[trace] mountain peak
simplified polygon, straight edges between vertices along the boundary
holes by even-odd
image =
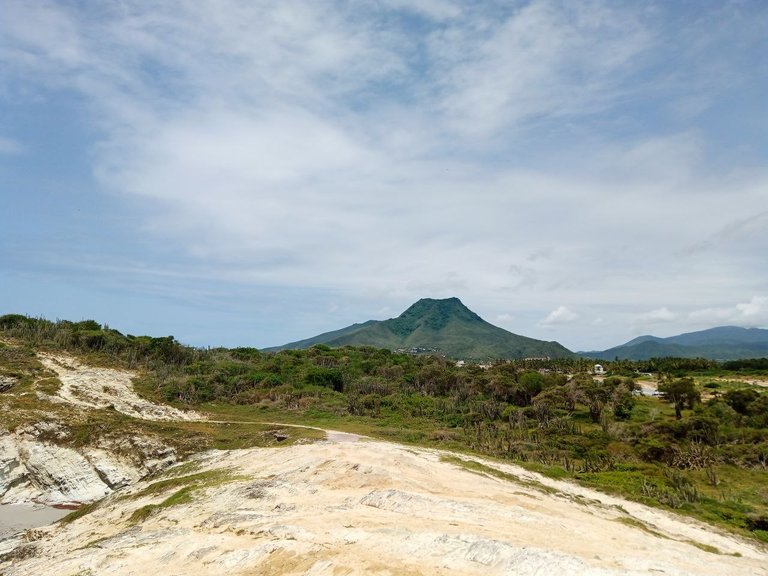
[[[453,321],[466,322],[482,322],[481,318],[469,309],[456,297],[444,299],[423,298],[412,305],[399,316],[391,320],[393,331],[401,335],[409,334],[420,328],[437,331],[444,328]]]
[[[446,308],[462,308],[466,309],[466,307],[458,297],[451,297],[443,299],[423,298],[420,299],[409,307],[408,310],[415,308],[419,308],[432,307],[436,306]]]
[[[490,324],[469,309],[456,297],[441,299],[424,298],[417,301],[396,318],[382,321],[370,321],[363,324],[358,324],[272,349],[303,348],[322,343],[331,346],[362,345],[391,349],[423,349],[435,351],[452,358],[479,359],[539,357],[568,357],[574,354],[557,343],[537,340],[514,334]]]

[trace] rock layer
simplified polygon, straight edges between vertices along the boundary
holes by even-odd
[[[177,460],[175,451],[157,439],[141,435],[95,438],[92,445],[73,447],[67,426],[58,421],[55,412],[47,419],[19,429],[12,434],[0,429],[0,504],[34,502],[52,505],[93,502],[114,491],[168,466]],[[39,353],[41,362],[58,376],[61,386],[53,396],[45,396],[48,400],[86,410],[110,408],[135,418],[147,420],[203,420],[199,414],[152,403],[138,396],[133,388],[132,379],[137,375],[129,371],[84,365],[71,356]]]
[[[52,505],[87,503],[97,500],[114,491],[137,481],[172,464],[177,460],[175,451],[158,440],[140,436],[134,436],[120,440],[100,439],[98,446],[75,448],[58,445],[37,439],[32,426],[20,432],[0,435],[0,504],[34,502]],[[133,450],[124,449],[127,442]]]
[[[638,575],[642,574],[701,575],[766,574],[768,555],[755,546],[691,520],[561,482],[545,479],[516,467],[482,460],[482,464],[503,473],[505,478],[472,472],[443,459],[444,453],[367,441],[339,443],[330,441],[284,448],[210,452],[197,456],[195,474],[226,469],[224,480],[192,491],[189,499],[172,506],[166,503],[183,482],[158,492],[144,480],[105,499],[98,509],[68,525],[51,527],[25,551],[29,558],[7,561],[0,569],[8,576],[34,575],[47,573],[138,575],[157,571],[169,575],[305,574],[310,575],[361,574],[461,574],[494,575],[511,574]],[[192,473],[187,469],[180,469],[177,476]],[[548,485],[543,491],[536,482]]]

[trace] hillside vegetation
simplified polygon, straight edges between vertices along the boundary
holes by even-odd
[[[201,350],[183,346],[171,338],[130,337],[92,322],[51,322],[19,316],[0,317],[0,336],[36,349],[57,348],[86,356],[90,361],[141,369],[143,376],[135,384],[144,395],[215,414],[221,419],[304,423],[366,433],[377,437],[474,452],[502,459],[511,459],[553,476],[565,478],[647,503],[674,509],[768,542],[768,488],[764,481],[768,460],[768,395],[763,387],[744,384],[739,377],[768,374],[768,360],[743,361],[722,364],[706,360],[662,359],[606,363],[609,373],[604,379],[594,379],[586,359],[522,360],[497,363],[486,369],[471,365],[459,367],[439,356],[401,354],[368,346],[335,348],[319,344],[309,349],[267,353],[251,348]],[[662,397],[638,395],[637,377],[651,372]]]
[[[469,360],[483,360],[536,357],[563,358],[575,355],[557,342],[547,342],[514,334],[485,321],[469,309],[457,298],[442,299],[421,299],[396,318],[383,321],[370,321],[267,350],[274,351],[289,349],[304,349],[319,344],[335,347],[352,346],[371,346],[393,350],[417,350],[441,354],[450,358]]]

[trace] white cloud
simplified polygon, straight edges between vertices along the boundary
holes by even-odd
[[[714,307],[696,310],[692,311],[689,315],[690,320],[698,325],[710,326],[726,324],[731,324],[746,327],[763,327],[768,326],[768,297],[762,296],[753,296],[748,302],[738,303],[733,306],[725,307]]]
[[[5,61],[16,61],[24,65],[45,65],[51,69],[58,65],[67,71],[83,63],[86,57],[78,24],[68,11],[52,2],[41,0],[10,1],[3,4],[3,18],[0,22],[0,29],[4,34],[4,46],[0,53]]]
[[[388,306],[384,306],[376,311],[376,317],[381,318],[388,318],[390,314],[391,316],[392,311],[391,310]]]
[[[678,322],[682,320],[681,315],[672,311],[665,306],[645,312],[632,314],[629,319],[633,334],[657,333],[661,329],[666,336],[669,331],[674,332]]]
[[[666,307],[662,307],[648,312],[636,315],[634,320],[636,324],[643,325],[658,323],[662,323],[675,321],[679,316],[675,313],[671,311]]]
[[[741,253],[745,250],[756,249],[763,253],[768,247],[768,210],[759,213],[729,221],[725,225],[721,225],[715,233],[709,233],[707,238],[692,245],[681,251],[686,256],[699,253],[711,253],[737,246]]]
[[[463,12],[462,6],[457,2],[450,0],[384,0],[384,4],[389,8],[395,8],[416,13],[435,20],[440,21],[451,19],[460,16]]]
[[[545,318],[539,323],[543,327],[550,327],[555,325],[566,324],[570,323],[579,318],[579,315],[575,313],[566,307],[561,305],[554,310]]]
[[[432,38],[431,45],[433,52],[449,55],[440,82],[445,90],[441,108],[451,121],[453,127],[466,135],[487,135],[509,126],[548,116],[565,117],[595,112],[609,106],[620,93],[621,80],[631,69],[631,61],[651,46],[651,34],[631,17],[616,19],[608,5],[593,2],[589,7],[536,0],[526,4],[494,22],[482,19],[480,24],[442,32]]]

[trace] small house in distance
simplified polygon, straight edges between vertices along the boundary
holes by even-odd
[[[593,373],[596,374],[601,374],[599,375],[605,374],[605,370],[603,366],[599,364],[595,364],[594,366]]]

